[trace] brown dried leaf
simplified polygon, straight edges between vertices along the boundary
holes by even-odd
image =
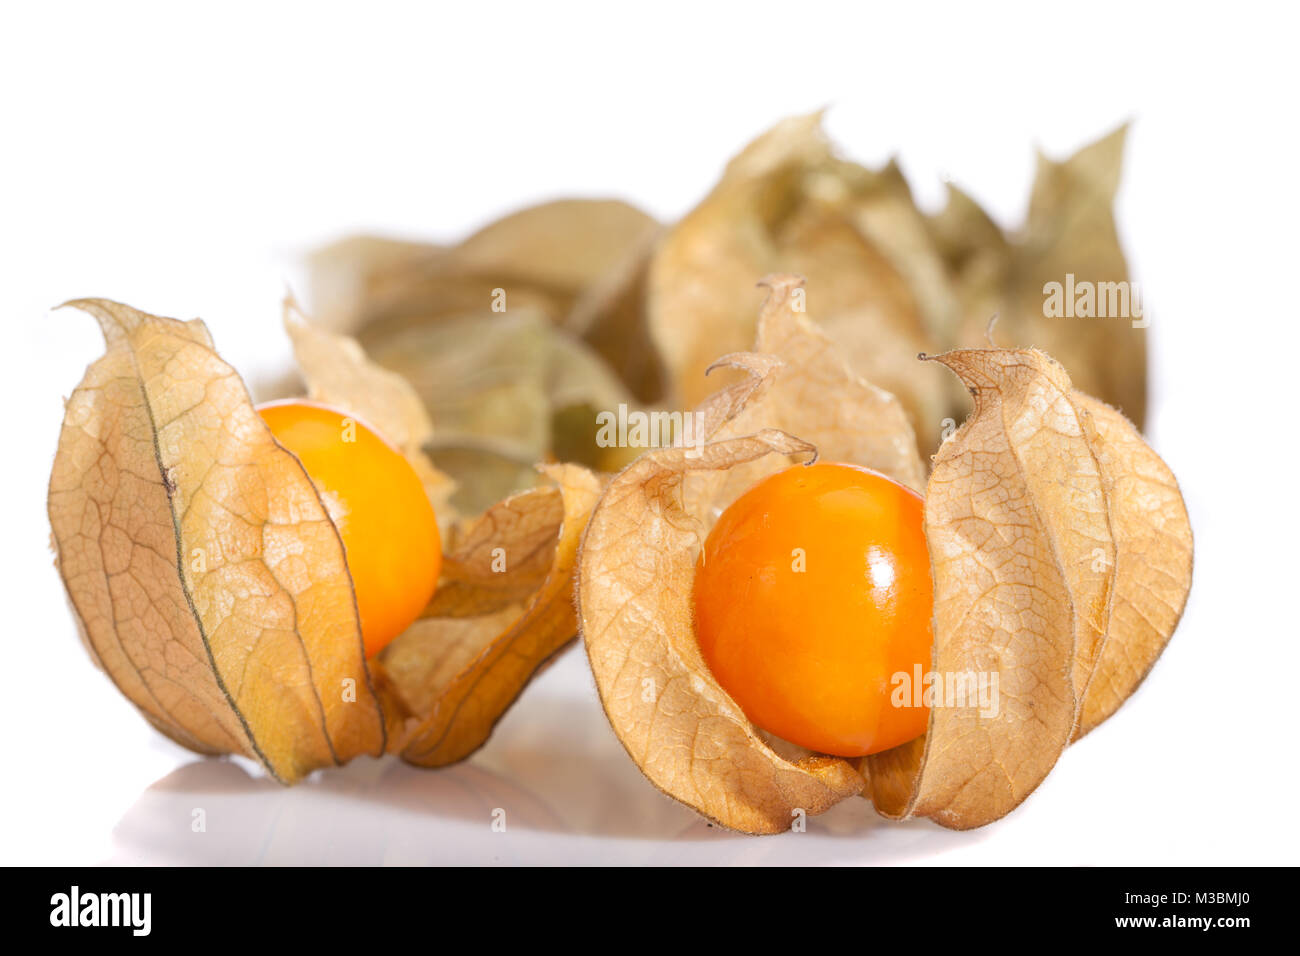
[[[476,617],[425,617],[393,642],[381,657],[389,712],[410,717],[392,738],[389,747],[411,763],[428,767],[442,766],[466,758],[485,742],[496,722],[541,667],[578,633],[572,598],[574,568],[579,540],[600,491],[600,481],[585,469],[570,464],[544,468],[560,489],[527,493],[501,505],[467,530],[459,557],[470,577],[469,586],[458,590],[462,598],[483,597],[488,588],[478,575],[489,530],[494,547],[504,548],[509,581],[487,597],[515,596],[539,575],[541,539],[550,531],[550,547],[546,553],[547,570],[538,588],[521,603],[508,604]],[[469,599],[443,609],[448,615],[480,611],[485,605]],[[551,522],[556,495],[563,503],[560,523]]]
[[[353,313],[344,324],[372,354],[381,339],[406,327],[423,325],[442,319],[481,313],[491,308],[496,288],[506,291],[510,310],[532,308],[558,324],[588,288],[622,264],[659,226],[653,219],[631,205],[617,200],[565,199],[523,209],[487,225],[456,246],[447,248],[428,247],[424,254],[375,247],[371,242],[331,247],[330,270],[357,277],[350,286],[363,290],[351,298]],[[322,270],[313,273],[313,282],[321,281],[326,294],[332,283],[330,274]]]
[[[276,443],[253,408],[239,376],[217,356],[204,326],[155,317],[103,299],[68,303],[97,317],[106,338],[106,353],[92,365],[69,401],[50,482],[49,509],[60,570],[89,645],[106,672],[152,724],[182,744],[205,753],[240,753],[258,760],[278,779],[292,783],[314,769],[384,749],[384,722],[366,670],[351,584],[338,534],[300,463]]]
[[[926,531],[930,546],[935,595],[933,674],[998,674],[1001,701],[996,717],[981,716],[979,700],[968,700],[964,706],[932,708],[924,748],[908,748],[916,762],[866,758],[877,806],[889,816],[925,815],[958,829],[982,825],[1011,811],[1042,781],[1068,743],[1073,726],[1077,685],[1072,683],[1078,646],[1094,646],[1100,634],[1088,613],[1076,614],[1070,581],[1079,580],[1086,609],[1104,615],[1110,575],[1090,576],[1090,548],[1103,547],[1109,572],[1113,559],[1100,476],[1070,399],[1065,373],[1037,353],[969,350],[937,356],[972,389],[976,407],[970,419],[939,449],[926,498]],[[892,778],[902,773],[911,786]]]
[[[697,436],[715,441],[773,428],[796,434],[815,445],[828,460],[851,462],[880,471],[917,490],[924,488],[925,472],[908,419],[896,397],[851,372],[838,353],[838,346],[800,310],[803,277],[772,274],[759,283],[768,292],[759,317],[756,351],[725,356],[715,364],[743,373],[747,378],[719,391],[696,410]],[[684,482],[686,505],[719,511],[763,477],[789,466],[791,460],[769,455],[722,471],[689,475]]]
[[[558,200],[524,209],[486,226],[455,247],[415,249],[408,244],[355,240],[325,250],[313,273],[313,297],[331,312],[331,325],[351,332],[375,362],[410,381],[439,430],[427,449],[436,465],[460,484],[454,502],[464,513],[477,513],[505,495],[534,486],[537,460],[568,460],[598,468],[616,466],[595,443],[594,412],[634,401],[628,387],[644,398],[658,398],[663,391],[659,362],[648,342],[637,283],[658,224],[645,213],[619,200]],[[344,320],[333,318],[347,307],[353,313]]]
[[[864,377],[840,356],[839,343],[798,309],[797,293],[805,287],[803,276],[780,274],[768,276],[759,284],[769,291],[759,317],[756,352],[778,359],[781,364],[770,371],[771,381],[760,399],[744,407],[717,437],[762,427],[780,428],[814,443],[820,455],[832,461],[850,462],[875,469],[916,490],[922,489],[927,471],[918,454],[916,439],[902,405],[893,394]]]
[[[969,194],[952,184],[947,184],[947,199],[944,210],[926,220],[926,227],[936,248],[950,272],[962,277],[970,268],[973,262],[986,257],[1002,263],[1008,258],[1008,241],[1000,228]]]
[[[452,498],[452,508],[459,514],[479,514],[498,500],[537,486],[538,476],[535,458],[501,443],[484,440],[452,443],[448,440],[440,440],[430,451],[436,458],[438,468],[451,476],[458,489]]]
[[[434,712],[441,696],[461,672],[470,666],[494,638],[506,631],[521,616],[522,605],[509,604],[477,616],[426,618],[416,621],[386,652],[378,666],[372,663],[379,692],[389,719],[389,745],[397,751],[412,723]]]
[[[318,324],[333,331],[345,331],[355,326],[357,317],[363,310],[377,276],[401,271],[427,259],[439,251],[439,247],[431,244],[364,235],[348,237],[316,250],[311,254],[307,263],[312,312]]]
[[[1187,513],[1175,476],[1124,416],[1103,403],[1076,391],[1071,401],[1090,421],[1089,435],[1103,479],[1116,548],[1115,581],[1106,636],[1081,703],[1076,735],[1081,737],[1110,716],[1138,688],[1171,637],[1182,614],[1191,583],[1193,558],[1192,533]]]
[[[1076,284],[1088,280],[1101,290],[1111,283],[1127,283],[1130,279],[1113,212],[1119,182],[1128,125],[1124,125],[1060,163],[1040,155],[1027,220],[1012,265],[1015,298],[1012,305],[1032,324],[1025,333],[1035,335],[1033,342],[1012,340],[1012,344],[1033,344],[1045,350],[1071,369],[1076,388],[1116,407],[1141,427],[1146,415],[1147,339],[1145,324],[1150,318],[1047,318],[1043,315],[1045,283],[1065,282],[1067,273],[1075,275]]]
[[[514,309],[505,314],[472,316],[416,326],[367,345],[367,351],[374,361],[409,382],[438,428],[437,441],[443,444],[461,445],[473,440],[493,442],[530,463],[543,457],[549,440],[549,404],[546,391],[551,352],[552,325],[537,312]]]
[[[667,372],[651,337],[646,308],[646,286],[649,268],[660,232],[657,228],[648,234],[645,241],[630,250],[623,261],[587,287],[575,302],[563,324],[565,329],[591,346],[640,401],[650,403],[666,400],[669,387]]]
[[[557,541],[565,515],[562,491],[553,487],[541,487],[509,496],[472,521],[456,527],[444,550],[442,578],[424,617],[460,618],[485,615],[521,602],[540,588],[553,567]]]
[[[969,198],[957,193],[950,194],[950,208],[933,227],[963,259],[961,287],[966,311],[955,345],[968,347],[983,346],[990,315],[998,313],[996,339],[1004,345],[1041,348],[1069,368],[1077,388],[1119,408],[1141,427],[1146,407],[1146,316],[1047,315],[1048,283],[1060,284],[1064,296],[1068,275],[1078,296],[1091,287],[1099,303],[1114,294],[1116,312],[1127,302],[1132,313],[1141,299],[1130,279],[1112,211],[1120,177],[1127,126],[1120,128],[1059,163],[1040,154],[1026,222],[1019,234],[1005,244],[993,239],[987,218]],[[965,229],[965,243],[955,243],[953,233]]]
[[[658,222],[639,209],[621,200],[581,199],[560,199],[521,210],[488,225],[461,243],[454,253],[460,266],[473,270],[508,275],[533,285],[582,290],[599,280],[658,229]]]
[[[1008,308],[1005,291],[1009,287],[1012,254],[1009,242],[1000,228],[970,196],[949,184],[947,204],[941,212],[928,220],[930,233],[948,268],[950,286],[958,303],[958,315],[940,340],[950,346],[961,344],[973,346],[986,344],[990,335],[1000,339],[1004,338],[1003,314]],[[968,403],[954,402],[953,408],[968,407]],[[976,337],[982,322],[982,337]]]
[[[851,197],[846,202],[849,216],[856,227],[890,262],[915,299],[923,318],[926,337],[934,342],[948,341],[961,315],[961,304],[951,283],[947,263],[926,217],[917,207],[909,185],[896,162],[891,161],[883,170],[873,171],[853,163],[836,163],[835,174]]]
[[[959,350],[935,357],[954,371],[975,397],[973,416],[940,448],[927,490],[926,520],[935,590],[933,672],[947,680],[961,674],[998,674],[998,708],[989,715],[977,700],[933,709],[925,738],[866,760],[869,789],[877,808],[889,817],[926,816],[959,830],[984,825],[1014,809],[1046,776],[1080,724],[1088,728],[1113,710],[1145,673],[1172,631],[1190,580],[1190,533],[1173,478],[1128,423],[1111,410],[1073,390],[1064,369],[1037,350]],[[1159,612],[1152,621],[1142,618],[1146,609]]]
[[[781,269],[808,276],[816,296],[813,306],[828,334],[835,340],[840,356],[856,373],[896,396],[910,418],[912,430],[936,438],[947,409],[940,377],[916,365],[914,356],[936,340],[926,333],[924,315],[914,291],[876,242],[857,229],[851,210],[816,210],[790,218],[782,235]]]
[[[465,513],[478,513],[505,495],[533,486],[537,480],[533,464],[554,455],[556,446],[564,446],[568,460],[597,465],[594,414],[568,417],[565,413],[576,408],[605,409],[632,402],[630,394],[590,348],[552,323],[541,314],[512,306],[506,314],[488,313],[414,325],[376,340],[366,349],[372,360],[410,384],[438,429],[425,448],[434,462],[460,485],[453,502]]]
[[[948,407],[943,376],[915,368],[914,355],[932,345],[919,302],[896,265],[862,226],[871,221],[858,194],[867,171],[833,159],[817,114],[788,119],[760,137],[731,162],[713,192],[662,239],[648,271],[647,306],[651,334],[664,359],[677,400],[689,406],[699,403],[717,383],[706,382],[703,376],[718,355],[747,348],[755,335],[753,277],[774,271],[806,275],[813,295],[812,310],[834,335],[847,362],[857,373],[895,392],[912,419],[914,430],[937,434]],[[926,241],[924,230],[917,228],[918,242]]]
[[[650,333],[666,365],[674,399],[688,407],[698,404],[713,390],[703,376],[719,355],[747,349],[754,339],[757,298],[753,291],[754,277],[782,270],[776,259],[773,223],[799,205],[798,187],[804,168],[827,161],[830,148],[821,129],[820,114],[786,119],[748,145],[729,165],[713,191],[661,239],[649,268],[647,292]]]
[[[707,531],[705,520],[682,507],[682,481],[688,474],[731,468],[771,454],[789,455],[813,450],[808,444],[769,429],[758,434],[708,444],[698,449],[673,448],[647,453],[611,482],[592,517],[583,544],[577,589],[581,629],[601,700],[616,734],[650,781],[663,791],[726,826],[752,833],[772,833],[788,829],[797,810],[814,814],[861,790],[863,781],[846,760],[814,756],[792,763],[777,755],[708,672],[693,638],[691,602],[695,562]]]

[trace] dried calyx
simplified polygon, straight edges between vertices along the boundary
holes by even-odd
[[[926,815],[952,827],[976,826],[1009,811],[1044,777],[1066,745],[1111,715],[1140,682],[1176,626],[1191,578],[1191,534],[1176,482],[1138,433],[1146,403],[1144,320],[1071,320],[1049,317],[1043,294],[1051,283],[1129,289],[1112,212],[1124,138],[1122,129],[1059,163],[1040,158],[1024,228],[1008,234],[957,188],[937,216],[920,211],[896,164],[873,170],[838,157],[814,115],[784,120],[743,149],[698,207],[670,227],[618,200],[558,200],[513,213],[450,247],[358,237],[321,252],[313,261],[314,322],[286,317],[308,397],[357,414],[399,450],[421,479],[443,540],[442,580],[422,616],[373,661],[365,660],[347,555],[313,480],[257,417],[240,376],[218,356],[202,323],[161,319],[102,299],[72,303],[100,319],[107,347],[68,402],[48,502],[60,568],[91,654],[155,727],[196,752],[246,754],[286,783],[363,753],[395,752],[420,765],[439,766],[472,754],[533,674],[581,628],[603,702],[617,734],[654,784],[720,823],[766,833],[862,791],[888,816]],[[703,666],[691,627],[694,558],[719,512],[760,479],[814,454],[871,468],[923,493],[935,588],[933,669],[998,673],[1002,705],[996,715],[967,707],[933,707],[925,737],[861,761],[807,753],[755,729]],[[601,440],[597,412],[696,408],[690,446],[648,452]],[[778,269],[807,275],[816,324],[803,311],[805,289],[790,275],[772,277],[761,312],[753,279]],[[1000,341],[1040,344],[1074,376],[1040,351],[978,348],[994,312]],[[917,352],[947,350],[922,364]]]
[[[578,617],[604,708],[618,736],[652,783],[715,821],[750,833],[789,829],[793,815],[818,813],[847,796],[863,792],[886,817],[925,816],[959,830],[988,823],[1011,811],[1043,780],[1067,745],[1108,717],[1140,683],[1174,630],[1191,582],[1191,532],[1179,490],[1169,470],[1121,413],[1075,390],[1063,368],[1040,351],[1013,349],[957,350],[937,357],[975,396],[974,412],[940,449],[925,486],[925,520],[935,591],[931,672],[937,675],[997,674],[997,707],[978,697],[933,705],[925,736],[858,762],[803,752],[759,732],[707,671],[692,634],[691,593],[697,555],[716,515],[757,480],[815,452],[824,460],[864,465],[918,488],[925,472],[902,403],[850,373],[823,332],[800,312],[802,281],[795,276],[770,277],[754,352],[728,356],[725,363],[749,376],[706,399],[698,411],[709,432],[702,445],[650,451],[610,482],[593,511],[578,565]]]
[[[203,324],[156,317],[104,299],[69,303],[98,318],[107,346],[69,399],[50,482],[49,509],[58,564],[87,646],[96,661],[153,726],[200,754],[244,754],[285,784],[362,754],[394,752],[413,763],[435,767],[472,754],[538,668],[577,633],[569,595],[578,540],[599,489],[598,478],[577,465],[548,466],[550,484],[499,502],[482,515],[459,520],[448,503],[451,484],[420,451],[433,426],[405,380],[371,364],[352,340],[293,321],[288,322],[311,397],[349,410],[376,429],[412,461],[446,530],[448,594],[369,664],[364,657],[353,588],[341,539],[315,486],[296,457],[277,443],[256,411],[239,374],[219,357]],[[474,573],[485,527],[502,566],[490,581]]]

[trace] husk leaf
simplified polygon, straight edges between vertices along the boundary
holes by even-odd
[[[1041,782],[1070,741],[1109,715],[1138,684],[1172,633],[1191,583],[1191,534],[1177,487],[1167,469],[1128,422],[1107,406],[1075,391],[1062,366],[1037,350],[957,350],[934,358],[954,371],[975,397],[973,415],[939,450],[926,492],[926,523],[935,589],[933,673],[944,675],[997,673],[1000,705],[989,715],[978,700],[932,708],[926,737],[864,761],[876,808],[890,817],[927,816],[948,827],[965,829],[990,823],[1016,808]]]
[[[461,759],[482,744],[527,681],[577,632],[570,592],[578,540],[599,488],[598,478],[577,465],[546,467],[558,488],[541,488],[496,504],[483,516],[449,523],[447,578],[425,615],[367,668],[350,576],[339,536],[312,482],[295,456],[277,443],[254,408],[239,375],[217,356],[203,323],[160,318],[102,299],[70,303],[99,319],[107,346],[70,399],[50,482],[49,510],[59,566],[90,653],[151,724],[181,744],[202,753],[248,755],[284,784],[363,753],[401,752],[410,762],[435,767]],[[405,381],[371,363],[354,341],[293,318],[287,323],[313,397],[356,413],[420,465],[433,425]],[[446,481],[423,460],[434,504],[444,506]]]
[[[69,400],[50,482],[49,507],[58,564],[80,624],[98,663],[152,724],[183,745],[205,753],[237,753],[259,760],[273,776],[290,784],[315,769],[384,750],[384,724],[365,666],[355,602],[340,539],[316,491],[296,458],[277,444],[259,417],[239,376],[217,356],[203,324],[156,317],[97,298],[69,303],[97,318],[107,345]]]
[[[1011,811],[1041,782],[1070,742],[1110,714],[1145,675],[1175,626],[1190,584],[1191,533],[1173,476],[1122,415],[1075,390],[1062,366],[1037,350],[967,349],[936,356],[974,396],[972,416],[940,447],[927,483],[906,416],[893,396],[847,372],[831,340],[799,310],[801,278],[771,275],[757,330],[757,349],[719,360],[745,377],[720,389],[698,408],[703,444],[646,453],[611,483],[594,510],[578,566],[579,620],[601,698],[616,734],[654,785],[726,826],[750,832],[778,832],[798,809],[812,814],[831,805],[854,785],[839,759],[799,751],[751,726],[707,671],[694,640],[691,606],[695,562],[713,520],[743,490],[813,448],[827,460],[867,465],[926,491],[926,522],[935,588],[933,674],[997,676],[995,709],[976,696],[931,707],[928,734],[861,762],[867,796],[890,818],[924,816],[958,830],[987,824]]]

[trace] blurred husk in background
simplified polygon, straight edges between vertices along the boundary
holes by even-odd
[[[687,410],[727,381],[728,371],[704,372],[721,355],[749,348],[762,296],[755,282],[771,272],[804,275],[809,311],[837,343],[851,369],[900,398],[927,458],[970,407],[966,394],[933,363],[919,363],[917,354],[988,345],[1043,348],[1063,363],[1078,388],[1117,407],[1142,428],[1146,401],[1145,331],[1126,318],[1047,314],[1045,286],[1070,280],[1078,288],[1130,280],[1113,215],[1126,129],[1120,128],[1060,163],[1040,155],[1025,222],[1014,232],[1003,231],[969,195],[949,185],[945,208],[932,215],[919,209],[897,164],[874,170],[839,157],[826,137],[820,113],[785,119],[733,157],[713,190],[679,222],[666,226],[624,201],[568,198],[529,207],[490,224],[452,247],[358,235],[313,254],[309,297],[314,323],[354,336],[375,361],[410,380],[437,426],[427,452],[458,484],[456,506],[472,514],[511,492],[536,485],[538,461],[572,461],[604,472],[623,468],[640,449],[600,447],[597,414],[619,408]]]

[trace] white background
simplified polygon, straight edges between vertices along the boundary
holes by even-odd
[[[12,4],[0,16],[0,301],[4,324],[4,490],[0,848],[0,862],[665,862],[1296,863],[1297,522],[1295,517],[1297,296],[1296,22],[1240,2],[1213,19],[1187,10],[1090,3],[1068,12],[968,4],[928,10],[860,5],[532,4],[518,9],[369,3],[355,5]],[[1037,145],[1060,157],[1129,117],[1134,120],[1119,207],[1122,235],[1153,317],[1154,401],[1149,435],[1181,479],[1196,532],[1196,577],[1184,622],[1152,676],[1115,718],[1067,753],[1043,787],[1003,822],[959,835],[929,824],[885,825],[859,800],[810,821],[809,833],[757,839],[712,830],[644,783],[603,722],[581,651],[575,649],[533,686],[472,763],[436,773],[366,759],[285,792],[240,763],[197,760],[151,731],[91,664],[78,644],[49,552],[44,492],[65,396],[101,347],[89,318],[49,308],[75,296],[111,296],[157,313],[206,319],[223,354],[255,382],[286,366],[277,305],[306,250],[356,229],[449,240],[518,205],[560,195],[623,196],[668,220],[692,207],[739,145],[780,117],[830,104],[829,129],[848,155],[874,164],[897,152],[923,203],[936,205],[948,175],[1010,226],[1022,217]],[[489,831],[491,808],[507,808],[507,833]],[[207,810],[208,833],[190,832],[192,809]]]

